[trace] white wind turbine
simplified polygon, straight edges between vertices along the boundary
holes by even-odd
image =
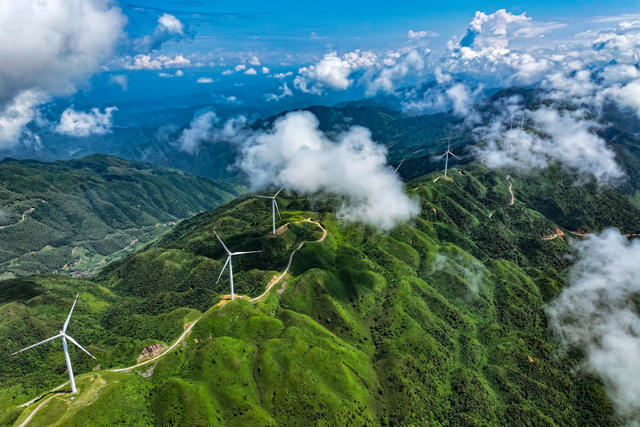
[[[522,130],[524,128],[524,124],[525,118],[526,109],[525,108],[522,112],[521,124],[520,129]]]
[[[448,162],[449,154],[457,159],[461,159],[453,153],[450,149],[450,138],[449,136],[448,148],[447,146],[447,151],[441,155],[438,159],[440,159],[445,156],[445,165],[444,178],[448,177],[447,176],[448,166]]]
[[[71,387],[71,391],[75,394],[77,392],[70,358],[68,350],[67,340],[75,345],[91,357],[97,360],[94,356],[85,349],[76,341],[70,336],[66,334],[66,331],[74,308],[78,299],[79,294],[77,294],[75,298],[71,309],[60,333],[57,335],[27,347],[11,354],[10,356],[13,356],[24,351],[48,342],[60,338],[62,339],[64,354]]]
[[[273,196],[270,196],[256,195],[256,197],[268,199],[272,199],[272,232],[275,236],[276,232],[276,227],[275,229],[276,220],[275,215],[277,209],[278,216],[281,218],[280,212],[277,203],[276,198],[280,192],[285,188],[283,186],[281,189],[276,192]]]
[[[216,232],[214,232],[227,254],[228,255],[225,263],[216,282],[218,283],[228,263],[229,266],[230,284],[231,291],[230,296],[231,294],[231,300],[235,299],[233,278],[232,261],[232,257],[238,255],[248,254],[262,252],[260,251],[254,251],[234,252],[230,252],[226,246]]]

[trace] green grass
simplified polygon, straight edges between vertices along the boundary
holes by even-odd
[[[40,420],[65,424],[95,423],[98,415],[104,424],[171,425],[619,425],[600,381],[579,369],[581,356],[575,352],[560,352],[548,329],[543,306],[562,290],[569,246],[559,240],[541,240],[560,223],[537,210],[525,196],[543,183],[512,178],[518,201],[510,206],[503,175],[478,167],[454,175],[454,181],[432,182],[435,174],[408,183],[424,207],[420,217],[385,234],[363,225],[342,224],[327,210],[312,211],[308,200],[285,195],[279,201],[284,218],[277,225],[311,216],[322,223],[330,233],[322,243],[308,243],[295,255],[284,294],[273,293],[259,305],[241,299],[219,308],[211,308],[221,293],[227,293],[227,277],[214,284],[225,256],[212,231],[216,230],[232,250],[264,250],[259,256],[241,258],[234,266],[238,294],[258,296],[271,276],[285,267],[290,251],[303,241],[317,240],[319,234],[312,224],[298,224],[276,237],[270,236],[270,206],[260,199],[240,198],[221,208],[188,219],[144,250],[107,266],[92,282],[51,276],[38,276],[0,283],[5,298],[0,302],[0,313],[7,322],[0,327],[0,337],[12,350],[55,332],[76,289],[82,296],[71,324],[71,333],[99,356],[102,368],[131,364],[144,346],[154,342],[171,343],[182,331],[185,324],[204,313],[182,346],[156,362],[149,376],[149,364],[130,373],[91,372],[92,364],[76,351],[72,355],[83,390],[75,407],[58,398],[40,411]],[[52,348],[35,350],[23,359],[1,360],[0,423],[15,420],[14,405],[65,380],[61,351]],[[624,208],[610,223],[632,227],[640,213],[636,208]],[[87,381],[98,375],[107,381],[97,393]],[[598,223],[588,215],[576,226]],[[91,395],[93,403],[83,406],[79,402]],[[588,194],[596,201],[608,193]],[[126,403],[115,400],[118,393],[127,397]]]

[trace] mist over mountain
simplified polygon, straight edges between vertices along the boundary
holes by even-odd
[[[303,3],[239,1],[233,3],[169,0],[6,0],[0,4],[0,317],[0,425],[528,425],[639,425],[640,325],[640,16],[634,1],[506,3],[489,7],[478,2],[341,2]]]

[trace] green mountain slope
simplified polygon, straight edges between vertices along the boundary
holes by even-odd
[[[37,273],[57,271],[86,275],[99,266],[130,251],[135,247],[154,238],[171,227],[169,223],[214,208],[231,200],[243,189],[239,186],[193,176],[177,171],[100,155],[94,155],[83,159],[48,163],[33,161],[3,160],[0,164],[0,208],[4,214],[0,216],[0,278]]]
[[[69,332],[99,358],[100,366],[80,352],[72,351],[80,392],[74,402],[65,394],[47,396],[42,406],[14,407],[65,381],[62,353],[57,346],[41,347],[17,359],[0,358],[0,423],[10,425],[32,415],[32,425],[130,424],[135,425],[436,425],[607,425],[618,424],[601,382],[578,369],[581,354],[560,352],[548,331],[543,306],[562,290],[569,246],[561,239],[542,239],[560,227],[594,231],[600,224],[587,208],[579,218],[562,210],[568,201],[581,196],[586,204],[604,206],[596,215],[609,212],[611,194],[581,187],[565,192],[538,191],[548,178],[511,177],[477,167],[452,171],[453,181],[437,180],[434,174],[409,182],[408,191],[422,201],[421,217],[384,235],[367,226],[342,224],[330,212],[336,201],[316,202],[285,195],[279,202],[284,215],[278,225],[291,224],[275,237],[270,235],[269,201],[247,197],[185,221],[144,250],[109,265],[91,282],[45,275],[2,282],[0,337],[10,352],[57,332],[76,289],[82,293]],[[232,250],[264,250],[233,261],[237,294],[257,297],[274,276],[284,270],[291,252],[306,242],[295,254],[288,274],[257,304],[242,298],[217,307],[219,295],[229,292],[227,275],[215,283],[225,257],[212,232],[216,230]],[[132,366],[145,346],[154,343],[169,345],[190,325],[190,333],[162,358],[126,372],[110,372],[108,368]],[[618,226],[630,233],[640,231],[640,211],[622,196],[615,202],[624,208],[609,216],[608,225]],[[548,216],[533,208],[547,197],[559,207]],[[320,243],[321,230],[312,223],[298,222],[309,217],[319,220],[329,233]]]

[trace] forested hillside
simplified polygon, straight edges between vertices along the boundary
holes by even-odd
[[[85,277],[97,268],[147,242],[169,229],[176,221],[219,206],[231,200],[244,189],[240,186],[193,176],[176,170],[99,155],[94,155],[82,159],[47,163],[35,161],[6,159],[0,163],[0,278],[58,271]]]
[[[265,199],[243,198],[185,221],[144,250],[109,265],[90,282],[45,275],[3,282],[0,337],[10,352],[57,332],[76,291],[82,292],[69,331],[99,359],[99,364],[77,351],[72,351],[80,393],[73,404],[67,395],[54,396],[34,414],[33,424],[87,425],[95,422],[168,425],[305,425],[323,422],[333,425],[430,425],[447,421],[455,425],[585,425],[619,424],[601,381],[579,369],[582,355],[576,351],[561,352],[550,332],[544,306],[563,290],[570,248],[565,240],[612,225],[628,233],[640,233],[640,210],[621,194],[572,185],[562,172],[552,170],[541,176],[510,176],[474,165],[450,170],[452,181],[432,174],[410,181],[406,189],[421,201],[421,217],[386,234],[366,226],[343,223],[331,213],[340,201],[329,197],[320,201],[285,194],[279,201],[283,216],[277,236],[270,235],[270,206]],[[58,346],[43,346],[20,358],[0,360],[2,424],[20,423],[35,408],[19,409],[15,406],[65,381],[62,353]],[[227,273],[215,284],[226,255],[213,235],[215,229],[232,250],[263,250],[233,261],[237,294],[255,297],[284,269],[291,255],[291,268],[263,299],[253,302],[243,299],[218,305],[229,286]],[[188,326],[193,328],[167,356],[126,372],[107,372],[107,368],[132,366],[145,347],[153,343],[170,345]],[[578,200],[581,214],[575,216],[571,202]],[[565,232],[564,238],[550,238],[559,228]],[[558,183],[556,192],[546,189],[551,181]],[[302,220],[309,218],[319,221],[320,226]]]

